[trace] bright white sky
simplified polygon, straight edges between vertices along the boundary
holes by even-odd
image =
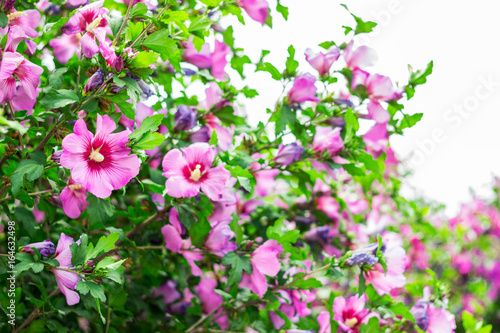
[[[500,149],[496,146],[500,139],[500,52],[498,14],[500,10],[500,2],[489,0],[468,1],[464,0],[446,1],[418,0],[361,0],[353,2],[332,0],[282,0],[283,4],[289,7],[290,14],[288,22],[284,21],[278,13],[274,14],[274,28],[262,27],[245,16],[247,23],[245,28],[233,18],[224,18],[223,25],[232,24],[235,30],[236,46],[243,47],[253,61],[258,60],[262,48],[273,52],[265,59],[283,69],[288,46],[293,43],[300,65],[299,70],[316,73],[305,61],[303,54],[307,46],[319,51],[317,44],[331,39],[339,43],[346,41],[341,25],[354,26],[353,18],[338,4],[346,3],[352,12],[366,20],[371,20],[379,23],[376,33],[358,40],[376,50],[380,61],[369,71],[389,76],[396,82],[407,82],[409,63],[415,68],[423,68],[430,60],[434,60],[434,72],[430,77],[427,84],[418,87],[414,98],[405,103],[405,112],[409,114],[424,112],[423,120],[412,129],[406,130],[405,136],[392,139],[391,143],[397,153],[414,172],[404,193],[414,193],[410,188],[416,189],[417,193],[446,204],[450,213],[456,211],[460,204],[470,199],[470,188],[483,195],[489,194],[489,186],[493,174],[500,175]],[[274,83],[267,72],[249,73],[247,84],[260,92],[260,96],[246,103],[246,111],[252,124],[266,117],[265,108],[272,108],[281,91],[281,85]],[[269,0],[273,9],[276,2]]]

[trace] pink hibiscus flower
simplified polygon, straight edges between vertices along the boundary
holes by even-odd
[[[405,265],[406,257],[405,250],[401,247],[396,246],[388,248],[384,251],[383,256],[386,260],[387,271],[385,272],[381,264],[377,263],[373,266],[373,270],[365,271],[364,275],[367,285],[370,284],[374,287],[377,293],[382,296],[388,293],[393,289],[403,287],[406,282],[406,278],[403,274],[405,270]]]
[[[226,187],[226,183],[230,176],[230,172],[224,168],[224,163],[216,167],[212,167],[215,156],[214,150],[206,143],[194,143],[188,147],[179,149],[171,149],[165,156],[162,163],[164,172],[163,175],[168,178],[166,182],[166,190],[168,195],[178,198],[191,197],[196,196],[201,190],[212,200],[218,200]]]
[[[75,53],[80,58],[81,48],[81,41],[80,43],[81,38],[80,34],[74,34],[70,35],[64,34],[60,37],[56,38],[49,41],[49,45],[53,48],[55,57],[59,62],[64,64],[68,62],[73,56]]]
[[[74,291],[78,282],[79,282],[80,278],[76,273],[61,269],[55,268],[50,268],[55,276],[58,287],[65,296],[68,305],[73,305],[79,303],[80,299],[79,294]],[[68,268],[71,266],[72,254],[69,246],[74,243],[73,238],[67,236],[62,232],[56,248],[54,259],[58,261],[60,268]]]
[[[216,40],[214,50],[215,51],[211,52],[209,43],[203,45],[199,53],[191,41],[183,42],[184,50],[183,57],[183,61],[190,63],[196,66],[200,69],[210,69],[212,76],[219,80],[226,80],[227,74],[224,69],[227,63],[226,57],[230,49],[226,44]]]
[[[265,0],[239,0],[239,4],[247,13],[252,19],[264,25],[267,19],[269,6],[268,2]]]
[[[306,73],[296,77],[292,87],[288,94],[288,99],[289,103],[294,104],[299,104],[307,101],[318,102],[320,101],[316,96],[317,89],[315,85],[316,78],[312,74]]]
[[[305,50],[305,56],[307,61],[314,69],[318,71],[319,75],[323,76],[328,74],[331,67],[334,62],[338,59],[340,55],[340,51],[338,47],[333,46],[328,49],[326,53],[321,52],[315,53],[309,48]]]
[[[111,30],[105,17],[109,12],[107,8],[102,8],[104,1],[100,0],[78,9],[76,13],[70,18],[62,28],[63,33],[71,35],[82,33],[81,40],[82,52],[86,57],[90,58],[99,51],[99,47],[95,41],[96,36],[100,44],[107,42],[106,41],[106,34],[112,34]]]
[[[429,302],[430,294],[429,287],[424,287],[424,298],[420,300],[412,307],[410,311],[415,318],[415,322],[420,329],[428,333],[453,333],[456,328],[455,316],[444,308],[436,308],[433,304]]]
[[[87,196],[87,191],[82,185],[77,183],[71,178],[70,178],[68,186],[63,189],[60,194],[60,198],[62,202],[63,209],[67,216],[73,219],[77,218],[88,208],[89,204],[86,200]]]
[[[102,116],[98,115],[95,136],[88,130],[85,121],[81,119],[77,120],[74,127],[74,133],[64,137],[62,144],[63,152],[60,158],[60,162],[62,166],[71,170],[71,176],[75,182],[81,184],[91,193],[100,198],[106,198],[110,196],[113,190],[121,189],[133,178],[139,173],[140,161],[136,154],[129,155],[131,150],[126,144],[128,144],[130,131],[126,130],[119,133],[111,134],[116,128],[115,122],[108,115]]]
[[[250,260],[253,269],[251,275],[244,273],[239,287],[244,287],[248,288],[261,297],[263,297],[268,288],[267,279],[265,275],[272,277],[276,276],[279,272],[281,268],[281,264],[278,259],[279,255],[283,252],[283,247],[275,240],[268,240],[256,249],[251,256]]]
[[[353,46],[354,42],[352,40],[349,45],[345,48],[343,56],[345,60],[347,67],[354,70],[360,68],[364,67],[373,66],[377,60],[377,56],[374,50],[366,46],[362,46],[357,48],[358,49],[353,50]]]
[[[217,286],[217,281],[212,278],[205,277],[200,280],[199,285],[195,288],[201,300],[203,313],[207,314],[218,308],[223,302],[223,297],[219,294],[217,294],[214,290]],[[219,316],[224,309],[221,308],[213,314],[213,316],[218,325],[224,330],[227,330],[229,327],[228,315]]]
[[[13,99],[16,94],[16,77],[17,77],[24,90],[24,92],[30,100],[36,99],[38,95],[37,89],[40,83],[39,79],[44,70],[41,67],[30,62],[19,53],[15,52],[4,52],[0,67],[0,104]]]

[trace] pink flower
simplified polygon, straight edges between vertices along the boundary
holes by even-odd
[[[73,219],[77,218],[88,208],[89,204],[86,200],[87,198],[87,191],[82,185],[77,183],[71,178],[70,178],[68,186],[63,189],[60,194],[60,198],[62,202],[63,209],[67,216]]]
[[[152,294],[154,297],[158,297],[162,296],[162,301],[167,305],[168,305],[181,298],[181,294],[177,291],[176,286],[176,282],[172,280],[167,280],[161,285],[157,288],[152,289]]]
[[[317,209],[322,211],[329,217],[337,221],[338,221],[339,217],[340,205],[333,197],[329,196],[322,196],[317,199]]]
[[[39,252],[43,257],[47,257],[55,253],[55,249],[54,245],[50,239],[48,239],[42,242],[32,243],[27,245],[22,248],[21,252],[23,252],[31,254],[35,254],[35,252],[33,248],[37,249]]]
[[[296,77],[292,87],[288,94],[288,102],[292,104],[299,104],[307,101],[318,102],[320,101],[316,96],[317,89],[314,84],[316,80],[314,76],[308,73],[306,73]]]
[[[77,273],[72,272],[56,268],[50,268],[55,276],[58,287],[65,296],[68,305],[73,305],[79,303],[81,297],[74,290],[80,279]],[[61,233],[57,246],[54,259],[58,261],[60,268],[68,268],[71,266],[72,254],[69,246],[74,243],[73,238],[67,236],[63,233]]]
[[[330,314],[330,312],[326,311],[321,311],[317,318],[318,322],[320,327],[318,333],[331,333]]]
[[[81,48],[81,44],[80,40],[81,40],[80,34],[74,34],[70,35],[64,34],[57,38],[53,39],[49,41],[49,45],[54,49],[54,55],[58,62],[65,64],[73,57],[74,53],[80,58]]]
[[[307,305],[315,300],[315,294],[312,292],[304,290],[280,290],[279,293],[280,306],[278,309],[292,322],[298,322],[300,317],[305,317],[311,314],[311,310]],[[277,314],[272,310],[269,314],[270,318],[274,326],[278,331],[286,322]]]
[[[212,134],[214,129],[216,131],[218,142],[218,148],[223,151],[227,151],[231,147],[233,142],[234,128],[234,123],[231,129],[223,127],[219,119],[215,115],[209,114],[203,117],[205,119],[210,135]]]
[[[250,260],[253,269],[251,275],[244,273],[243,274],[240,286],[248,288],[261,297],[263,297],[268,288],[266,275],[272,277],[277,275],[281,268],[281,264],[278,259],[279,255],[283,252],[283,247],[275,240],[269,240],[257,248],[251,256]]]
[[[247,13],[252,19],[264,25],[266,21],[268,15],[269,3],[265,0],[240,0],[239,4]]]
[[[24,90],[24,92],[28,98],[32,100],[35,99],[38,94],[37,89],[39,85],[39,79],[44,70],[41,67],[30,62],[23,57],[20,53],[14,52],[4,52],[0,67],[0,104],[13,99],[16,94],[16,77],[17,77]]]
[[[201,300],[203,313],[206,314],[210,313],[215,310],[222,305],[223,301],[223,297],[219,294],[217,294],[214,290],[217,286],[217,281],[213,279],[208,277],[203,277],[200,281],[199,285],[195,288]],[[220,309],[213,314],[215,320],[222,330],[227,330],[229,327],[229,323],[227,314],[219,317],[223,310],[221,307]]]
[[[39,94],[41,88],[37,88],[33,97],[28,96],[25,89],[22,84],[18,82],[14,98],[11,100],[11,104],[14,111],[21,111],[26,110],[28,115],[33,114],[33,109]]]
[[[302,154],[305,148],[300,146],[295,142],[287,145],[280,144],[277,154],[273,159],[274,162],[280,165],[285,166],[289,165],[301,159]]]
[[[405,270],[405,259],[406,255],[404,249],[398,246],[388,248],[384,251],[383,256],[386,260],[387,272],[385,272],[381,264],[377,263],[373,266],[373,270],[365,271],[364,276],[367,284],[371,284],[375,289],[378,294],[382,296],[388,293],[393,289],[403,287],[406,282],[406,278],[403,274]]]
[[[194,143],[188,147],[179,149],[171,149],[165,156],[162,163],[164,172],[163,175],[168,178],[166,182],[166,190],[169,195],[177,198],[192,197],[198,194],[201,190],[212,200],[218,200],[226,187],[225,185],[230,176],[230,172],[224,168],[224,163],[216,167],[211,168],[215,157],[214,151],[207,143]]]
[[[70,18],[62,28],[63,33],[71,35],[82,33],[81,42],[82,52],[86,57],[90,58],[99,51],[99,47],[96,42],[95,38],[97,37],[100,44],[104,43],[106,40],[106,34],[112,34],[111,30],[105,17],[110,12],[105,8],[101,8],[104,2],[103,0],[100,0],[78,9],[76,13]]]
[[[349,298],[347,300],[343,297],[339,296],[334,299],[333,306],[334,320],[339,323],[339,327],[343,332],[356,333],[359,331],[359,326],[368,322],[370,318],[379,316],[374,312],[370,312],[370,310],[365,308],[365,304],[368,299],[365,293],[361,296],[357,295]]]
[[[349,45],[345,48],[343,56],[346,62],[347,67],[353,70],[356,69],[370,66],[374,65],[377,59],[377,56],[374,50],[366,46],[362,46],[353,51],[353,41],[351,41]]]
[[[235,242],[228,241],[233,238],[235,234],[228,225],[230,220],[222,221],[213,224],[212,229],[208,235],[204,243],[204,247],[210,252],[220,257],[224,257],[228,253],[236,250],[237,246]]]
[[[14,8],[7,16],[9,20],[8,26],[11,28],[16,27],[20,27],[26,36],[33,38],[39,37],[35,29],[37,28],[40,22],[41,18],[39,11],[34,9],[30,10],[20,11],[16,11]],[[6,28],[0,29],[0,31],[3,35],[7,34],[7,26]]]
[[[226,44],[216,40],[214,51],[211,53],[209,44],[204,44],[200,52],[198,52],[191,41],[185,42],[183,44],[184,48],[183,61],[190,63],[196,66],[200,69],[210,69],[213,77],[219,80],[226,80],[227,74],[224,69],[227,63],[226,57],[230,49]]]
[[[316,133],[314,137],[312,147],[313,151],[321,154],[326,150],[329,156],[333,157],[339,153],[344,147],[343,141],[340,135],[341,129],[338,127],[335,128],[318,126],[316,129]]]
[[[77,120],[74,127],[74,133],[67,136],[63,139],[62,145],[63,151],[60,160],[62,166],[71,170],[71,176],[75,182],[81,184],[91,193],[100,198],[106,198],[110,196],[113,190],[121,189],[133,178],[139,173],[140,161],[136,154],[129,155],[131,150],[127,145],[130,131],[126,130],[119,133],[111,134],[116,128],[115,122],[107,115],[103,116],[97,115],[97,123],[95,136],[88,130],[85,121],[81,119]]]
[[[201,269],[195,264],[195,261],[199,261],[204,259],[204,255],[192,246],[190,238],[184,239],[181,237],[186,231],[179,219],[178,213],[173,207],[169,213],[169,220],[171,224],[168,224],[162,227],[161,231],[165,239],[166,248],[172,251],[183,255],[191,268],[192,274],[196,276],[201,276],[203,273]]]
[[[377,123],[363,136],[363,140],[366,145],[366,149],[374,158],[378,158],[385,150],[387,148],[389,136],[387,132],[387,124],[383,123]]]
[[[309,48],[305,49],[305,54],[307,62],[316,70],[317,70],[320,76],[323,76],[328,74],[331,67],[334,62],[338,59],[340,55],[340,51],[338,47],[333,46],[328,49],[326,53],[321,52],[315,53]]]
[[[424,287],[424,298],[420,300],[412,307],[410,311],[415,318],[415,322],[420,329],[428,333],[453,333],[456,328],[455,318],[453,314],[443,308],[437,308],[431,303],[429,301],[430,294],[429,287]]]

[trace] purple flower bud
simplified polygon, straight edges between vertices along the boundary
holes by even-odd
[[[210,132],[208,128],[209,127],[203,126],[202,128],[195,132],[190,135],[189,140],[192,142],[209,142],[211,133]]]
[[[37,249],[39,252],[43,257],[47,257],[55,253],[55,247],[53,243],[48,239],[44,241],[36,243],[29,244],[24,247],[23,248],[21,252],[23,252],[31,254],[35,254],[35,252],[33,248]]]
[[[286,166],[291,164],[296,161],[300,160],[301,157],[304,150],[304,147],[299,146],[296,142],[291,144],[287,145],[280,144],[279,149],[277,154],[274,158],[273,161],[280,165]]]
[[[72,121],[67,121],[68,124],[72,126],[74,126],[76,122],[76,120],[70,120]]]
[[[144,82],[144,81],[141,80],[137,82],[142,91],[141,97],[145,99],[149,98],[150,96],[154,95],[154,91],[151,89],[149,85]]]
[[[325,123],[333,127],[338,127],[342,128],[345,127],[346,123],[344,118],[340,117],[334,117],[325,121]]]
[[[5,0],[4,4],[3,5],[3,12],[5,13],[9,13],[14,7],[16,0]]]
[[[196,71],[186,68],[182,68],[182,70],[184,73],[184,75],[188,76],[192,76],[196,75]]]
[[[352,108],[355,106],[350,100],[346,99],[335,99],[333,102],[338,105],[344,105],[348,106]]]
[[[197,118],[198,112],[192,107],[184,105],[180,105],[177,107],[177,111],[175,115],[175,120],[176,120],[174,128],[175,131],[187,131],[191,129],[197,125]]]
[[[63,151],[64,150],[60,150],[55,152],[54,152],[51,157],[51,160],[56,163],[60,163],[60,157]]]
[[[117,72],[121,72],[123,70],[124,64],[123,58],[120,56],[118,57],[117,57],[113,63],[113,70],[114,68]]]
[[[61,11],[60,6],[54,5],[52,4],[45,9],[45,13],[46,13],[51,16],[56,16],[60,15]]]
[[[378,262],[378,258],[375,256],[371,254],[357,254],[346,260],[345,264],[349,266],[359,265],[366,264],[370,266],[372,266]]]
[[[88,80],[84,88],[84,93],[86,94],[96,89],[101,85],[103,84],[104,80],[103,71],[99,68]]]
[[[424,301],[419,301],[412,307],[411,312],[414,317],[416,323],[418,327],[424,331],[426,331],[429,325],[429,315],[427,312],[427,308],[429,304],[428,302]]]

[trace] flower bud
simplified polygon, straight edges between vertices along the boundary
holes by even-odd
[[[60,163],[60,157],[63,151],[64,150],[60,150],[55,152],[51,155],[51,160],[56,163]]]
[[[301,157],[304,150],[304,147],[299,146],[296,142],[291,144],[287,145],[280,144],[278,152],[273,161],[280,165],[285,166],[289,165],[296,161],[300,160]]]
[[[118,72],[121,72],[123,70],[124,66],[124,62],[122,57],[120,56],[118,57],[117,57],[113,63],[113,69]]]
[[[190,135],[189,140],[192,142],[209,142],[211,133],[210,132],[208,127],[207,126],[203,126],[202,128],[195,132]]]
[[[78,118],[81,119],[85,118],[87,115],[86,111],[82,110],[78,112],[77,115]]]
[[[14,7],[16,0],[5,0],[4,4],[3,5],[3,12],[5,13],[9,13]]]
[[[101,85],[103,84],[104,80],[103,71],[99,68],[89,79],[86,84],[84,88],[84,94],[87,94],[92,91],[96,89]]]
[[[194,108],[183,105],[177,106],[177,111],[175,115],[175,121],[174,131],[186,131],[191,129],[196,126],[197,122],[197,117],[198,113]]]
[[[45,240],[45,241],[26,245],[21,251],[27,253],[31,254],[35,254],[35,252],[33,248],[37,249],[39,252],[43,257],[47,257],[55,253],[55,246],[49,239]]]

